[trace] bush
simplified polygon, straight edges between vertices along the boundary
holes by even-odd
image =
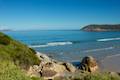
[[[21,67],[23,69],[27,69],[31,66],[33,65],[37,65],[41,62],[40,61],[36,55],[35,56],[36,52],[32,49],[31,49],[25,45],[19,42],[12,39],[8,36],[1,33],[0,34],[0,44],[3,44],[1,45],[0,46],[0,59],[3,60],[8,60],[12,61],[17,65]]]
[[[10,44],[10,38],[8,36],[4,35],[0,35],[0,44],[6,45]]]
[[[9,61],[3,61],[1,62],[0,60],[0,80],[31,80],[30,77],[26,76],[25,75],[18,67],[14,65],[15,64]]]
[[[120,80],[120,76],[116,75],[111,75],[107,73],[99,73],[95,74],[90,74],[86,76],[85,76],[84,80]]]
[[[40,62],[40,61],[36,55],[35,56],[36,52],[34,50],[19,42],[12,39],[8,36],[1,33],[0,34],[0,80],[40,80],[40,78],[31,78],[25,75],[22,70],[24,69],[28,69],[30,66],[39,64]]]
[[[41,78],[35,77],[31,77],[32,80],[44,80]]]
[[[92,73],[79,71],[77,72],[69,75],[65,75],[64,77],[61,78],[63,79],[59,78],[60,77],[53,79],[56,80],[120,80],[120,76],[116,74],[110,75],[112,74],[107,73],[103,72],[105,73],[100,72],[96,73]]]

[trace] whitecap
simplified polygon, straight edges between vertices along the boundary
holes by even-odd
[[[58,46],[69,45],[73,43],[71,42],[52,42],[42,45],[34,45],[28,46],[33,48],[42,47],[47,47],[54,46]]]
[[[104,41],[111,41],[116,40],[120,40],[120,38],[105,38],[103,39],[98,39],[97,41],[101,42]]]

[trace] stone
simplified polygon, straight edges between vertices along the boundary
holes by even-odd
[[[58,73],[56,71],[52,70],[42,70],[41,75],[43,77],[52,77],[56,75]]]
[[[50,58],[46,55],[41,53],[38,53],[37,55],[38,57],[41,61],[39,65],[37,65],[31,66],[28,72],[28,76],[29,74],[32,78],[32,76],[37,76],[38,77],[39,76],[44,78],[45,79],[54,79],[55,77],[64,76],[64,73],[75,72],[76,70],[76,69],[72,64],[63,62],[60,62]]]
[[[75,72],[76,70],[76,69],[72,64],[68,63],[63,63],[63,64],[69,72]]]
[[[27,72],[27,76],[28,75],[31,77],[40,77],[42,75],[39,74],[40,68],[39,70],[39,66],[35,65],[36,66],[31,66]]]
[[[81,64],[80,69],[90,72],[94,72],[98,71],[98,66],[96,60],[91,56],[86,56],[88,57],[84,57],[82,60]]]

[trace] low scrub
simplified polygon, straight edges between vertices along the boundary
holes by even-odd
[[[91,73],[87,72],[83,72],[79,71],[81,72],[74,73],[61,78],[58,78],[60,77],[53,79],[56,80],[120,80],[120,76],[116,73],[117,74],[112,74],[103,72]]]
[[[6,45],[10,44],[11,39],[10,38],[10,37],[1,33],[0,34],[0,44]]]
[[[31,77],[25,76],[25,74],[15,65],[13,65],[15,64],[9,61],[2,61],[2,64],[0,60],[0,80],[33,80],[29,78]]]
[[[0,60],[8,60],[14,62],[14,63],[22,68],[27,69],[32,65],[37,65],[41,62],[40,61],[35,54],[36,52],[33,50],[29,48],[25,45],[19,42],[14,40],[8,36],[2,33],[0,33]]]

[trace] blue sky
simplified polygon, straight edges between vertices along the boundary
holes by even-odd
[[[89,24],[119,24],[120,22],[120,0],[0,0],[0,27],[3,28],[7,28],[15,30],[20,30],[39,29],[44,30],[51,29],[59,29],[81,29],[79,28]]]

